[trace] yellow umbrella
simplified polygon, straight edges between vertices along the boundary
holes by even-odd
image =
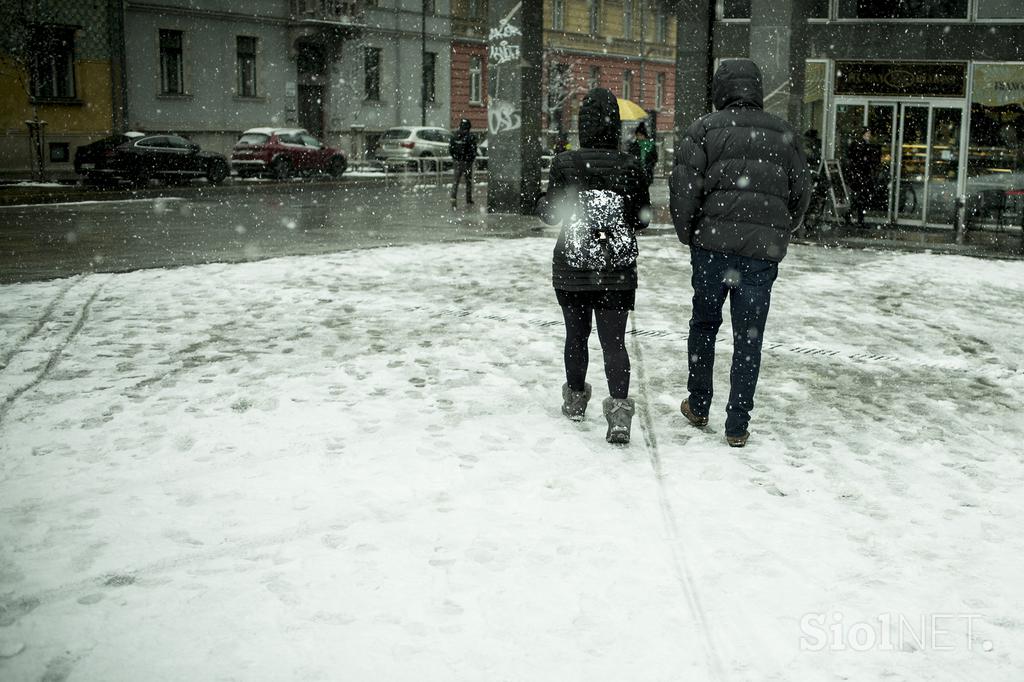
[[[617,103],[621,121],[636,121],[645,119],[649,116],[645,110],[635,103],[629,100],[617,98]]]

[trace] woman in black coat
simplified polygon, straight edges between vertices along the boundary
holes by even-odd
[[[629,398],[630,364],[624,340],[629,311],[634,308],[637,280],[635,231],[647,227],[650,201],[645,173],[635,158],[619,150],[620,123],[616,98],[612,92],[598,87],[586,95],[579,113],[580,149],[559,154],[552,161],[547,192],[540,202],[539,211],[546,224],[563,223],[563,230],[553,253],[552,282],[566,325],[564,356],[566,383],[562,386],[563,414],[575,421],[582,420],[593,389],[585,380],[589,361],[587,344],[595,317],[610,395],[602,404],[608,424],[607,441],[627,444],[635,402]],[[601,219],[613,221],[586,233],[587,243],[580,244],[567,230],[580,223],[592,208],[582,209],[581,192],[612,208]],[[620,251],[600,265],[583,265],[580,250],[607,254],[610,247]]]

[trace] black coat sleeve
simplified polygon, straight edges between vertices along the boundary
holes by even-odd
[[[790,194],[788,204],[791,220],[791,230],[795,231],[800,227],[811,200],[813,187],[812,173],[802,149],[795,145],[793,157],[789,171]]]
[[[648,185],[645,172],[640,167],[638,162],[634,162],[629,170],[632,188],[631,195],[631,205],[629,213],[629,219],[634,230],[645,229],[650,222],[651,214],[651,203]]]
[[[538,198],[537,207],[537,214],[546,225],[556,225],[561,222],[559,209],[566,201],[567,180],[565,170],[566,166],[564,154],[570,153],[566,152],[555,157],[552,162],[549,172],[547,191]]]
[[[676,150],[670,182],[670,208],[675,229],[680,242],[689,245],[695,224],[700,212],[707,168],[707,155],[704,146],[704,128],[699,120],[686,131]]]

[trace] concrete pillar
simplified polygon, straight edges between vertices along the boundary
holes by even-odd
[[[787,120],[799,130],[803,130],[802,107],[809,33],[807,19],[811,14],[812,0],[752,0],[749,55],[761,68],[764,79],[765,109],[770,112]]]
[[[490,0],[488,12],[489,33],[488,44],[488,140],[489,154],[488,211],[493,212],[529,214],[533,212],[536,199],[540,193],[541,119],[543,24],[543,0]]]
[[[676,40],[676,66],[675,113],[674,126],[678,136],[696,119],[710,112],[712,108],[710,88],[713,67],[712,34],[714,2],[707,0],[679,0],[674,7],[677,25]]]

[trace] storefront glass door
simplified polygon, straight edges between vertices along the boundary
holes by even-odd
[[[925,182],[928,175],[929,155],[928,151],[929,129],[929,107],[925,105],[900,105],[899,125],[900,129],[900,140],[897,150],[898,160],[895,211],[897,220],[919,222],[923,221],[925,213]]]
[[[949,106],[942,102],[907,102],[841,101],[836,103],[834,145],[835,157],[842,162],[847,182],[854,194],[860,193],[866,219],[871,222],[927,223],[951,225],[955,217],[955,201],[960,174],[960,146],[963,116],[963,105]],[[863,134],[865,127],[872,132],[865,146]]]
[[[880,104],[870,103],[867,108],[867,126],[871,132],[871,142],[878,147],[879,167],[874,179],[874,190],[871,201],[867,203],[866,218],[885,222],[891,220],[890,207],[894,184],[893,165],[895,136],[896,104]]]
[[[926,201],[928,222],[953,225],[956,215],[956,200],[960,175],[960,149],[963,114],[962,108],[932,106],[931,114],[930,154]]]

